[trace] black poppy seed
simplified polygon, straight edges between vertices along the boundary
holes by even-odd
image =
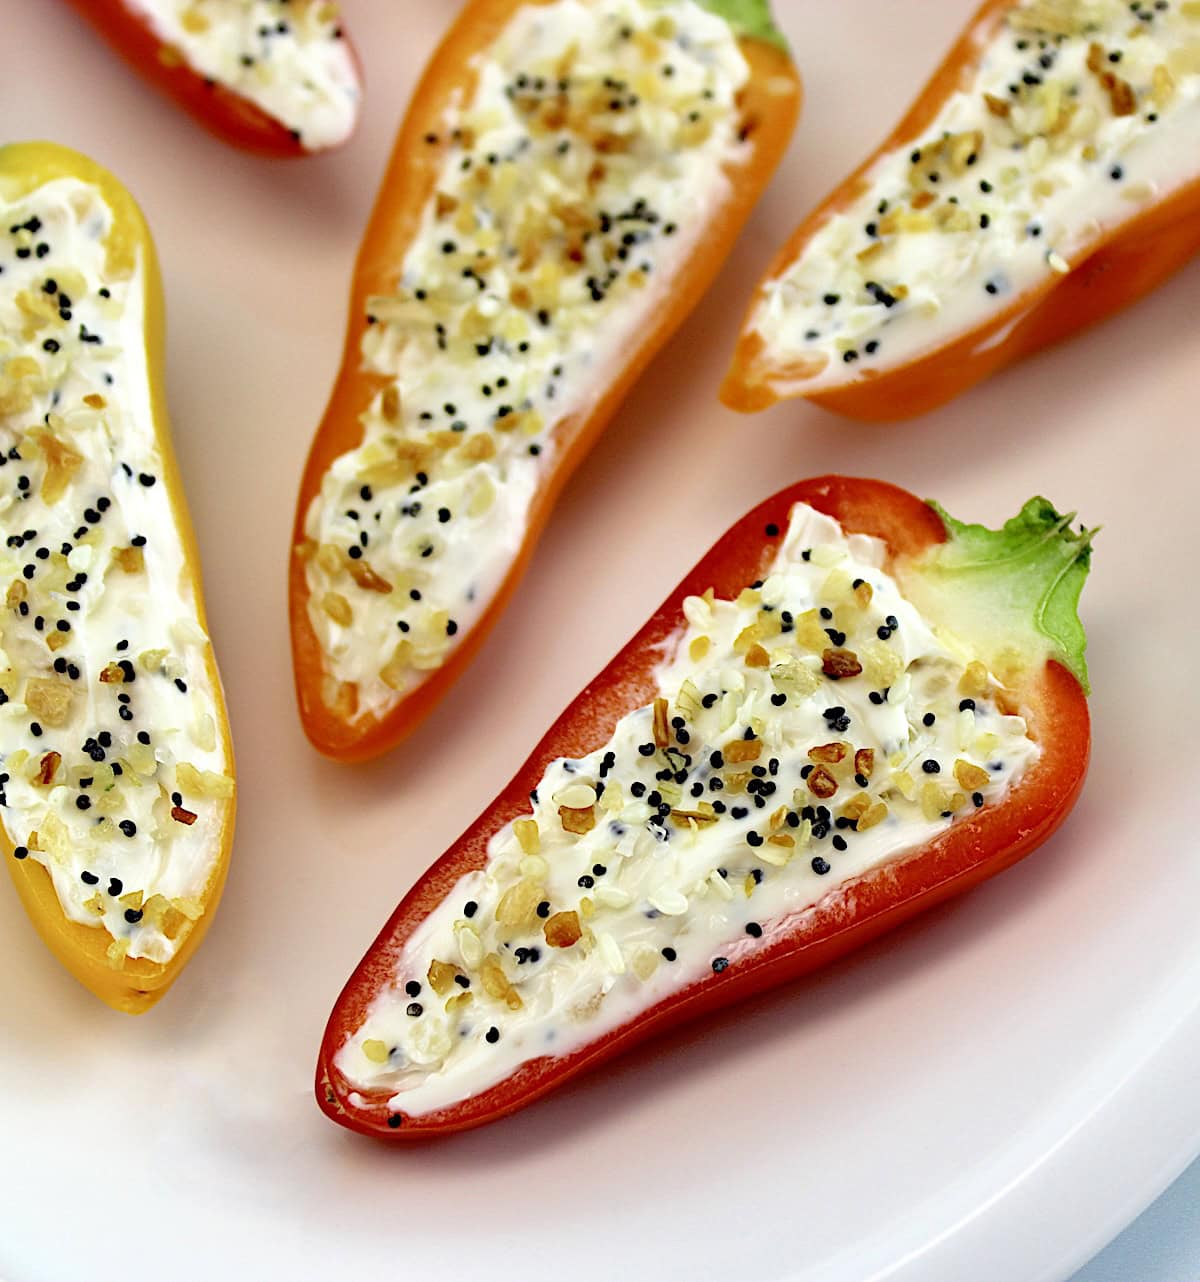
[[[845,838],[840,835],[835,835],[832,839],[832,844],[833,848],[839,851],[845,851],[847,848],[847,843]]]
[[[814,872],[820,875],[826,875],[831,869],[831,865],[822,856],[816,856],[811,861],[811,866]]]
[[[940,773],[941,768],[939,763],[935,759],[929,758],[922,761],[922,769],[925,774],[936,774]]]
[[[729,965],[729,960],[724,957],[718,957],[712,960],[711,966],[714,973],[720,973],[726,970]]]
[[[478,905],[476,901],[470,900],[464,906],[464,916],[468,918],[473,918],[478,910]]]
[[[35,737],[41,737],[42,733],[43,733],[41,725],[36,721],[31,723],[30,728],[31,734]]]
[[[137,830],[135,822],[129,819],[121,821],[118,825],[121,831],[127,838],[131,838],[135,836]]]
[[[141,921],[143,914],[141,909],[130,908],[125,910],[124,915],[125,921],[131,924],[135,924]]]
[[[583,874],[577,880],[577,885],[584,889],[591,889],[594,885],[594,878],[587,874]]]
[[[764,840],[762,836],[756,831],[752,830],[747,833],[746,838],[748,844],[753,847],[758,847],[762,845]]]
[[[936,716],[931,712],[925,714],[922,719],[922,724],[926,727],[930,727],[934,725],[936,721]]]
[[[423,1006],[418,1002],[410,1002],[406,1008],[406,1014],[410,1017],[419,1017],[423,1012]]]
[[[19,845],[14,848],[13,854],[15,859],[20,860],[27,858],[28,854],[28,848],[22,845]]]
[[[81,881],[87,885],[96,885],[99,881],[99,877],[95,874],[86,870],[81,873]]]
[[[496,1044],[500,1038],[500,1033],[497,1027],[493,1026],[488,1029],[485,1035],[485,1040],[490,1044]]]
[[[980,808],[984,803],[984,799],[983,794],[977,791],[972,794],[972,800],[973,804],[976,808]]]
[[[151,738],[149,733],[143,730],[136,733],[138,742],[144,745],[149,745],[151,741]]]

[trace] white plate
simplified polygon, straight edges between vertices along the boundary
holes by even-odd
[[[323,160],[272,165],[225,150],[132,81],[61,5],[0,0],[5,56],[3,130],[12,137],[53,136],[109,163],[143,201],[164,259],[171,327],[169,389],[180,453],[204,552],[209,601],[235,725],[243,800],[233,874],[210,939],[162,1006],[138,1021],[110,1013],[56,968],[9,893],[0,893],[0,1272],[12,1282],[106,1282],[148,1269],[177,1279],[406,1277],[735,1280],[1048,1282],[1065,1277],[1200,1151],[1199,862],[1193,816],[1198,719],[1194,406],[1200,396],[1199,265],[1111,324],[996,379],[941,412],[909,425],[865,430],[798,403],[749,420],[721,411],[714,398],[748,286],[792,222],[886,131],[970,10],[968,3],[792,2],[780,6],[808,83],[808,109],[782,172],[705,305],[644,380],[566,493],[522,591],[475,666],[416,740],[368,768],[339,768],[309,751],[292,708],[283,575],[294,484],[338,359],[348,272],[378,174],[415,75],[454,5],[346,2],[370,80],[370,119],[348,151]],[[492,795],[539,732],[729,521],[785,481],[832,469],[878,475],[941,498],[956,515],[999,521],[1036,490],[1104,525],[1083,607],[1091,638],[1096,763],[1080,806],[1060,836],[1014,871],[825,974],[645,1049],[509,1122],[438,1146],[396,1152],[338,1130],[316,1111],[309,1082],[323,1023],[338,989],[401,893]],[[586,569],[587,608],[567,608]]]

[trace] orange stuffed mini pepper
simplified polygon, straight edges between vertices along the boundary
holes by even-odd
[[[470,0],[436,52],[409,108],[358,259],[342,367],[308,459],[299,494],[290,578],[292,644],[301,717],[311,741],[325,753],[348,761],[376,755],[413,729],[467,664],[515,588],[559,491],[636,378],[706,290],[781,156],[799,110],[798,76],[762,0]]]
[[[721,396],[733,408],[756,411],[782,398],[802,396],[836,412],[863,419],[899,419],[936,407],[1010,362],[1110,315],[1154,287],[1200,248],[1200,7],[1175,0],[987,0],[890,138],[799,226],[756,291]]]

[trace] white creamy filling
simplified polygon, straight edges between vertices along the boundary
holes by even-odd
[[[161,41],[177,50],[197,73],[228,87],[292,131],[308,151],[337,146],[352,133],[358,116],[362,89],[355,62],[340,27],[338,6],[325,0],[124,0],[127,7],[145,19]]]
[[[1130,6],[1123,0],[1026,0],[1015,7],[980,53],[974,81],[951,96],[919,140],[876,161],[852,205],[826,221],[758,306],[750,324],[765,341],[767,360],[788,370],[794,391],[810,392],[902,365],[1010,307],[1017,297],[1071,268],[1079,251],[1095,238],[1196,177],[1200,111],[1200,8],[1179,0]]]
[[[210,649],[174,520],[154,428],[144,335],[143,262],[120,262],[125,247],[113,248],[113,213],[98,190],[76,179],[60,177],[4,208],[0,244],[0,612],[3,622],[0,658],[0,816],[10,843],[48,869],[65,915],[109,931],[114,965],[125,955],[163,961],[172,957],[215,867],[233,783],[221,732],[221,702],[209,674]]]
[[[479,79],[472,98],[425,145],[445,152],[435,196],[398,273],[395,295],[370,300],[363,368],[389,381],[364,416],[362,445],[334,461],[306,515],[308,618],[325,654],[328,702],[344,716],[381,715],[445,659],[488,607],[524,540],[530,504],[560,445],[553,429],[588,415],[612,374],[664,304],[679,265],[692,253],[710,212],[729,192],[724,168],[738,157],[736,97],[749,72],[728,24],[690,0],[559,0],[520,8],[476,69]]]
[[[977,806],[997,804],[1039,754],[1022,718],[998,707],[999,688],[979,663],[955,651],[902,595],[884,566],[885,546],[799,504],[766,581],[731,601],[694,597],[685,602],[687,624],[656,672],[661,702],[622,716],[609,741],[581,759],[554,761],[536,789],[529,816],[501,829],[489,842],[487,867],[464,877],[406,941],[393,984],[381,991],[336,1056],[336,1065],[360,1091],[391,1092],[390,1107],[418,1116],[490,1088],[533,1057],[566,1055],[697,980],[764,947],[852,880],[924,845]],[[826,674],[849,654],[863,671],[837,679]]]

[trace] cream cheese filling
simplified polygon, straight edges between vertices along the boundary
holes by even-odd
[[[108,931],[113,965],[127,955],[166,962],[202,911],[202,895],[214,871],[234,786],[224,738],[221,696],[210,675],[211,652],[168,495],[163,457],[155,436],[144,332],[144,262],[116,247],[112,212],[98,189],[74,178],[58,178],[4,208],[0,257],[0,613],[0,819],[17,855],[44,864],[66,917]]]
[[[362,368],[387,381],[363,417],[363,442],[334,461],[306,515],[308,618],[325,656],[327,703],[346,719],[383,715],[431,671],[441,666],[490,604],[525,540],[530,504],[562,446],[556,426],[588,417],[610,378],[665,304],[677,269],[695,249],[708,214],[730,191],[726,169],[740,155],[736,103],[749,71],[729,25],[691,0],[558,0],[520,8],[487,54],[477,59],[475,92],[425,144],[444,155],[435,194],[397,276],[395,294],[370,300]]]
[[[609,740],[581,759],[554,761],[532,795],[530,814],[494,834],[484,869],[467,874],[407,939],[394,977],[338,1051],[335,1064],[358,1092],[389,1092],[391,1108],[418,1116],[486,1090],[535,1057],[567,1055],[712,972],[726,969],[790,930],[856,879],[926,844],[979,806],[998,804],[1040,753],[1021,716],[1011,714],[994,678],[908,602],[886,569],[884,545],[797,504],[768,576],[730,602],[707,595],[686,600],[684,624],[657,670],[658,697],[621,718]]]
[[[313,150],[336,146],[352,133],[358,116],[362,91],[359,75],[340,25],[338,6],[325,0],[123,0],[127,7],[144,18],[161,41],[178,52],[197,73],[226,86],[292,131],[305,148]]]

